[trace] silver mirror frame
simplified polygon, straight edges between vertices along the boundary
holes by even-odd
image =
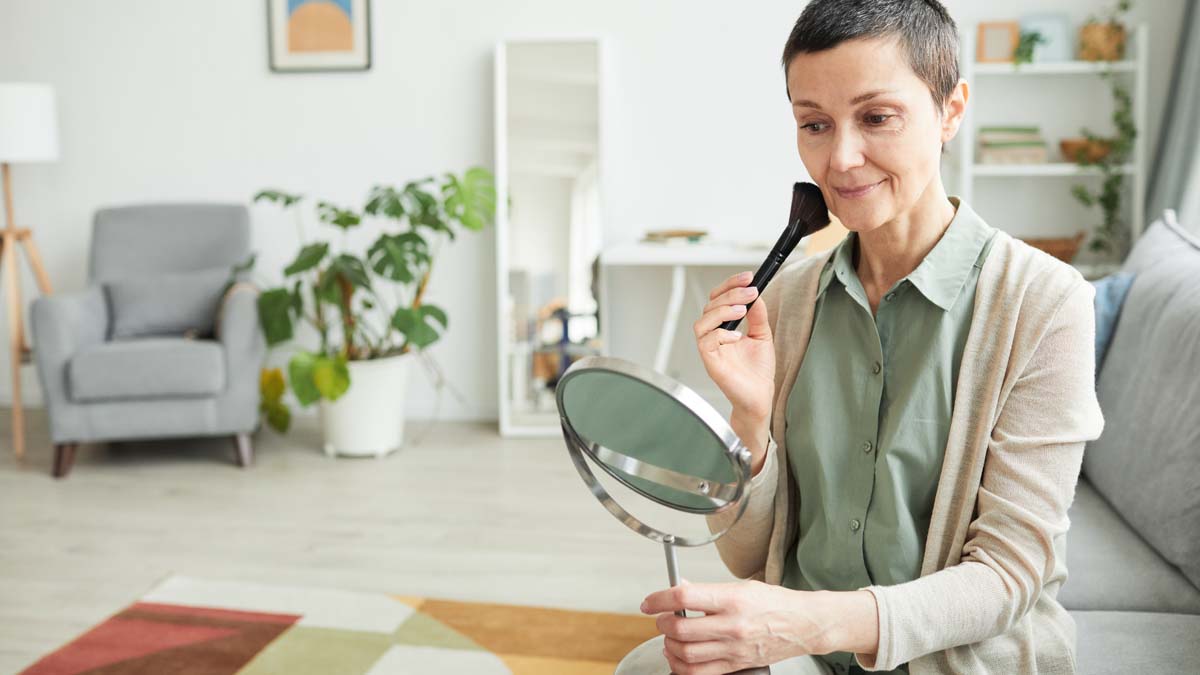
[[[750,478],[750,452],[721,415],[699,395],[684,385],[655,371],[621,359],[602,356],[591,356],[579,360],[568,369],[558,384],[556,396],[563,436],[575,467],[593,495],[611,514],[632,530],[656,542],[678,546],[694,547],[714,542],[724,534],[728,528],[712,533],[706,537],[684,538],[669,534],[648,525],[619,505],[598,480],[585,458],[589,458],[620,483],[655,502],[676,510],[704,515],[712,515],[733,508],[737,510],[731,525],[739,520],[747,507]],[[692,509],[666,502],[642,491],[619,472],[610,468],[603,458],[615,456],[622,459],[632,475],[641,474],[652,480],[664,472],[673,473],[659,467],[649,467],[619,453],[588,442],[578,435],[566,417],[563,396],[568,381],[582,371],[599,370],[621,374],[647,383],[674,399],[708,428],[727,450],[725,456],[738,478],[732,499],[723,505],[711,510]],[[696,495],[696,490],[684,489]]]

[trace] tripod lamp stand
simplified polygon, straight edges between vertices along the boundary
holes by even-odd
[[[26,83],[0,83],[0,177],[3,183],[5,226],[0,232],[0,270],[5,291],[6,314],[9,336],[9,353],[12,376],[12,431],[14,452],[18,460],[24,457],[24,423],[21,388],[21,365],[30,361],[31,352],[25,340],[24,329],[24,310],[21,297],[19,270],[17,266],[17,244],[23,247],[41,293],[51,294],[51,286],[39,252],[27,227],[18,227],[14,215],[10,163],[46,162],[58,159],[58,141],[54,94],[49,85]]]

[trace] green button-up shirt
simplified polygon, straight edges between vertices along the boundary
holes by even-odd
[[[976,282],[995,230],[953,196],[956,213],[944,234],[922,262],[884,295],[874,316],[854,265],[859,237],[853,231],[841,242],[820,275],[811,339],[786,406],[786,439],[789,462],[799,493],[798,541],[786,563],[782,585],[793,589],[851,591],[873,584],[892,585],[917,579],[948,434],[959,366],[972,317]],[[854,663],[852,653],[838,652],[822,657],[842,674]]]

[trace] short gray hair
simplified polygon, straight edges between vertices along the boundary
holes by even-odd
[[[791,61],[798,54],[824,51],[849,40],[882,37],[896,37],[907,55],[910,67],[929,88],[936,110],[940,112],[957,85],[959,78],[958,50],[959,44],[956,25],[943,5],[936,0],[811,0],[797,20],[783,49],[782,62],[785,78]]]

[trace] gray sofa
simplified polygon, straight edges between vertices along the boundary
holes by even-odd
[[[1098,396],[1107,422],[1102,436],[1087,447],[1067,534],[1068,578],[1058,597],[1076,620],[1079,673],[1200,673],[1200,240],[1167,219],[1156,221],[1138,242],[1121,270],[1135,274],[1098,376]]]
[[[54,475],[61,478],[70,470],[78,443],[172,437],[232,435],[238,464],[249,465],[252,451],[249,434],[258,423],[259,373],[265,349],[257,319],[257,292],[247,283],[227,288],[231,270],[250,256],[250,233],[247,209],[240,204],[158,204],[102,209],[95,214],[89,269],[89,286],[85,291],[40,297],[32,307],[31,325],[36,345],[35,355],[55,449]],[[179,330],[180,322],[197,317],[194,331]]]

